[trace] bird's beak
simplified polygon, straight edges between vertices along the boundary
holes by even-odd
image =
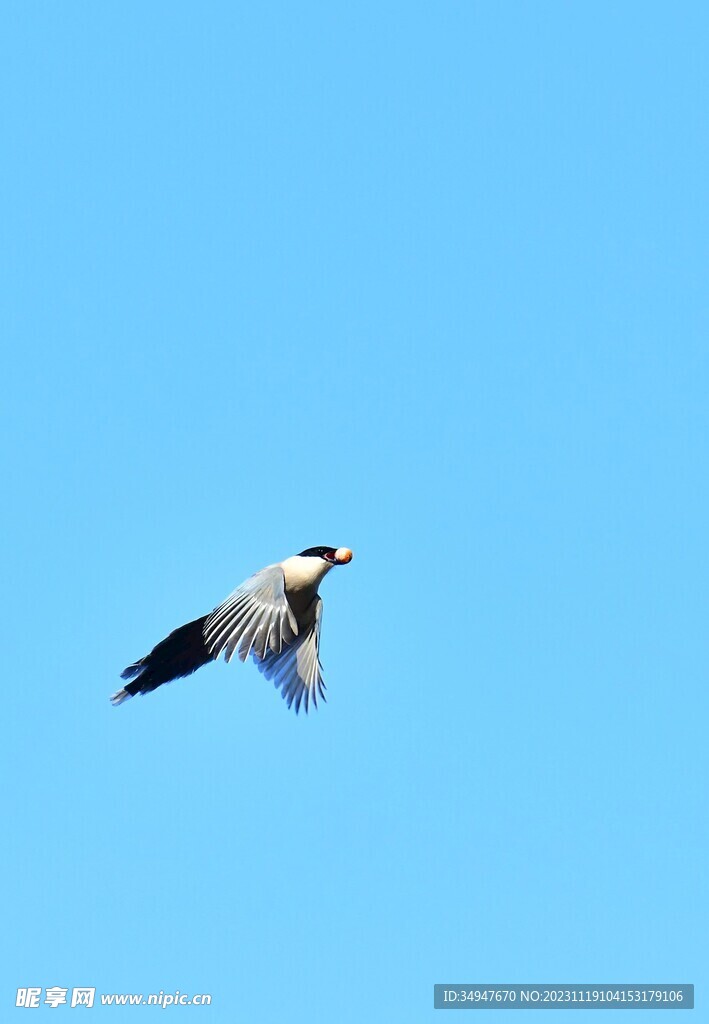
[[[353,554],[351,550],[343,547],[336,549],[334,560],[335,564],[347,564],[352,560]]]

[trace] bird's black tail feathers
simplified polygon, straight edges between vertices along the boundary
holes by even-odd
[[[110,698],[115,707],[138,693],[144,694],[155,689],[164,683],[190,674],[214,658],[205,645],[203,629],[207,616],[203,616],[174,630],[147,655],[125,669],[121,674],[122,679],[132,680]]]

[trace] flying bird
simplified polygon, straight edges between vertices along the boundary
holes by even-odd
[[[251,654],[260,672],[279,689],[289,708],[294,704],[297,713],[303,701],[306,712],[311,701],[316,707],[318,695],[325,699],[319,648],[322,602],[317,589],[325,576],[334,566],[348,564],[353,557],[350,549],[319,546],[308,549],[259,571],[244,582],[210,613],[174,630],[148,654],[125,669],[120,678],[130,681],[110,698],[115,707],[139,693],[145,694],[168,682],[188,675],[224,654],[228,663],[236,652],[242,662]]]

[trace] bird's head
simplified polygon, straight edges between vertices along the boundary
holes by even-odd
[[[317,558],[322,560],[331,565],[341,565],[349,563],[352,559],[353,555],[351,550],[343,547],[337,548],[329,546],[317,546],[305,550],[299,553],[299,557]]]

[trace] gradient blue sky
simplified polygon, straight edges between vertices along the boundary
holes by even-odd
[[[2,1006],[13,1007],[17,986],[94,985],[101,992],[211,992],[213,1007],[169,1012],[217,1022],[423,1024],[434,1020],[433,982],[696,982],[701,1006],[707,971],[707,392],[707,31],[706,3],[118,3],[7,3],[0,40],[3,366],[2,473],[5,838],[0,866],[6,887]],[[218,665],[114,711],[108,701],[121,669],[179,624],[207,611],[254,569],[321,542],[352,546],[356,560],[326,579],[322,651],[330,703],[297,719],[252,666]]]

